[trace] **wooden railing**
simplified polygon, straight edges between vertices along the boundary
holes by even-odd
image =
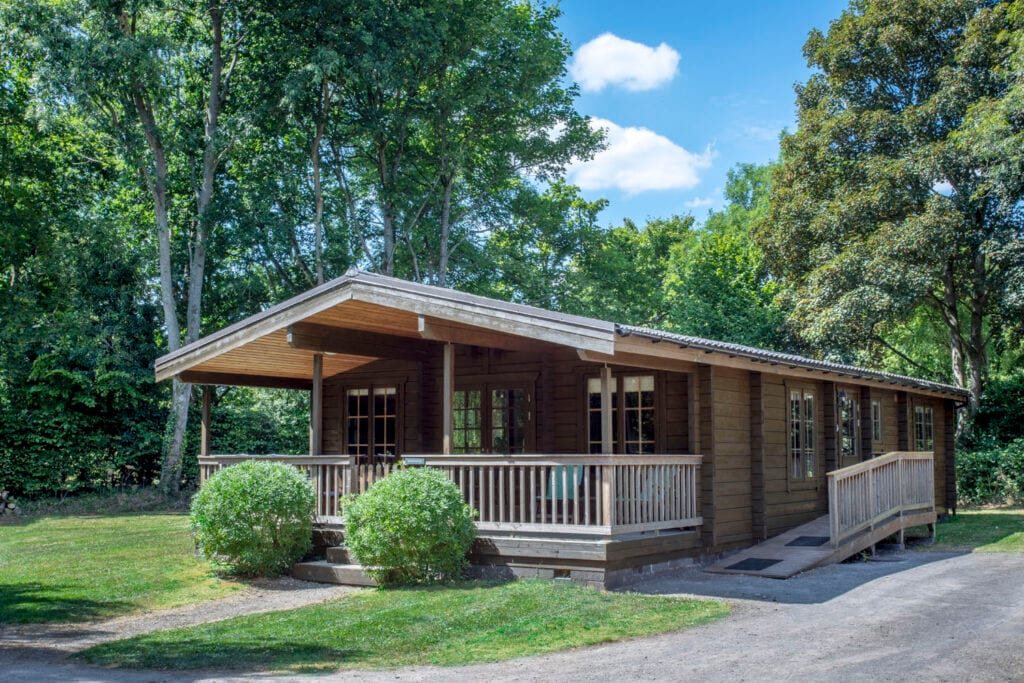
[[[699,455],[583,455],[519,454],[511,456],[467,455],[458,456],[428,455],[405,456],[406,461],[442,469],[461,490],[467,503],[479,512],[478,527],[482,530],[539,530],[607,534],[698,526],[703,522],[699,514]]]
[[[837,547],[852,536],[866,529],[871,529],[884,520],[903,515],[909,511],[934,510],[934,457],[932,452],[893,452],[864,462],[828,473],[830,530],[832,547]]]
[[[699,526],[700,455],[517,455],[513,456],[459,455],[405,455],[404,462],[410,466],[429,466],[443,469],[462,492],[467,503],[479,512],[477,527],[482,530],[528,530],[598,534],[608,534]],[[201,486],[217,469],[247,460],[261,460],[288,463],[307,473],[317,493],[317,517],[335,522],[340,515],[339,500],[346,493],[360,493],[390,472],[391,465],[353,463],[349,456],[279,456],[224,455],[199,457]]]

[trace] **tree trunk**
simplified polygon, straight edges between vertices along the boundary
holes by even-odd
[[[323,243],[323,223],[324,201],[321,178],[321,146],[325,125],[327,98],[327,82],[325,78],[322,82],[321,97],[321,113],[316,122],[315,132],[311,148],[315,209],[314,227],[315,231],[315,258],[316,284],[324,284]]]
[[[443,180],[443,196],[441,216],[441,222],[440,249],[438,269],[438,286],[446,288],[448,266],[450,259],[450,220],[453,177],[449,176]]]

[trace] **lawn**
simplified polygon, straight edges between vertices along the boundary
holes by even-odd
[[[1001,508],[960,511],[954,519],[936,525],[936,542],[931,545],[917,547],[922,550],[939,551],[1006,552],[1024,552],[1024,508]]]
[[[180,514],[133,514],[110,516],[49,516],[37,518],[20,525],[0,526],[0,624],[27,623],[80,622],[109,618],[129,613],[178,606],[223,596],[238,589],[240,585],[214,578],[210,564],[195,556],[187,516]]]
[[[350,595],[341,600],[293,610],[238,618],[199,626],[159,632],[89,648],[79,655],[95,664],[158,669],[224,669],[322,671],[343,668],[379,668],[428,664],[446,666],[501,660],[680,629],[714,620],[730,612],[722,602],[600,592],[568,583],[532,580],[498,584],[470,583],[454,587],[364,591]]]

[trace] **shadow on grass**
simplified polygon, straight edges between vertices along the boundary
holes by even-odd
[[[325,672],[336,670],[340,667],[363,664],[369,666],[379,665],[379,654],[364,649],[335,647],[289,638],[268,636],[255,640],[236,640],[222,636],[213,641],[196,642],[186,637],[178,641],[156,640],[141,640],[117,641],[92,647],[73,656],[94,665],[133,669],[190,670],[260,671]],[[124,647],[127,642],[132,645],[129,651]]]
[[[0,624],[58,623],[92,621],[115,617],[137,609],[137,605],[130,602],[113,600],[98,601],[61,594],[66,587],[36,583],[0,583]]]

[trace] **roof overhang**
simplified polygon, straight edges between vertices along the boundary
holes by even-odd
[[[344,276],[295,297],[157,359],[155,368],[157,382],[177,377],[189,382],[306,388],[312,376],[312,356],[324,353],[323,376],[332,376],[383,357],[416,357],[445,342],[514,349],[560,346],[600,353],[614,353],[614,323],[558,313],[352,270]]]

